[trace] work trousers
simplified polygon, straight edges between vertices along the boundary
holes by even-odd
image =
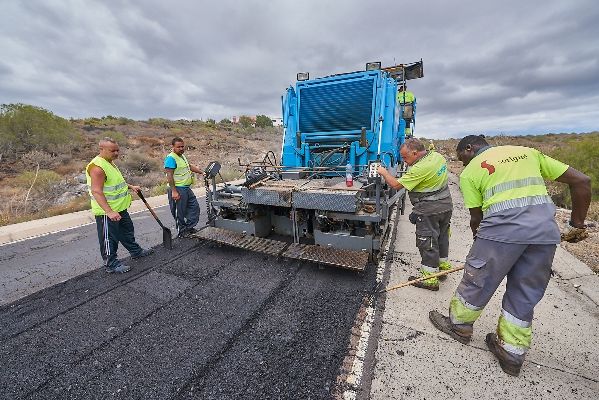
[[[535,306],[543,297],[551,275],[551,267],[557,245],[521,244],[512,244],[477,238],[474,243],[466,259],[464,274],[450,305],[450,318],[455,329],[463,335],[470,336],[473,330],[473,324],[479,316],[504,278],[507,277],[506,291],[503,297],[502,308],[497,328],[498,343],[516,363],[522,363],[532,340],[532,322]]]
[[[199,204],[193,190],[189,187],[176,187],[177,191],[180,195],[180,199],[175,202],[172,197],[172,189],[168,188],[168,197],[170,209],[177,226],[178,232],[181,233],[196,226],[199,221],[200,209]]]
[[[452,210],[441,213],[432,215],[416,215],[416,245],[420,252],[422,261],[421,262],[428,272],[438,272],[440,258],[448,258],[450,221],[452,214]]]
[[[135,257],[141,254],[143,250],[135,240],[133,223],[127,210],[120,211],[121,219],[116,222],[111,220],[105,215],[95,217],[100,247],[101,254],[107,268],[112,269],[116,268],[122,264],[117,258],[117,252],[119,241],[128,250],[131,256]]]

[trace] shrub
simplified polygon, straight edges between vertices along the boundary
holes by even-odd
[[[140,176],[151,172],[158,171],[162,166],[159,160],[150,157],[144,154],[133,152],[126,156],[123,165],[126,171],[134,175]]]
[[[31,168],[32,166],[39,165],[40,168],[45,169],[49,169],[57,165],[59,161],[58,158],[46,152],[38,150],[34,150],[24,154],[21,158],[21,160],[24,164],[26,168]]]
[[[150,193],[151,196],[157,196],[166,194],[167,192],[168,185],[167,182],[163,182],[151,188]]]
[[[18,175],[14,180],[17,186],[18,186],[24,190],[28,190],[33,185],[32,191],[39,194],[48,192],[58,183],[63,179],[55,172],[50,170],[40,169],[37,173],[37,179],[35,171],[26,171]]]
[[[267,127],[272,127],[273,125],[273,121],[268,117],[264,115],[257,115],[256,117],[256,121],[255,123],[256,127],[264,128]]]

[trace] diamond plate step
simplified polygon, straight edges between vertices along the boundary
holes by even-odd
[[[297,244],[291,244],[287,250],[281,255],[288,258],[305,260],[327,265],[344,268],[357,271],[364,271],[367,265],[370,254],[366,252],[340,249],[329,247],[324,247],[315,245]]]
[[[194,234],[193,237],[228,245],[248,250],[277,256],[281,254],[289,244],[287,243],[275,240],[256,237],[220,228],[212,227],[207,227]]]

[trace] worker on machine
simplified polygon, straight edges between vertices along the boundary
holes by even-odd
[[[407,90],[406,82],[401,82],[398,87],[397,100],[403,111],[402,116],[405,122],[405,128],[404,133],[406,138],[412,137],[412,131],[411,124],[413,119],[414,113],[415,97],[412,92]]]

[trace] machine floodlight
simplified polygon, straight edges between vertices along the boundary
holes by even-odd
[[[309,73],[307,72],[299,72],[301,73],[297,73],[297,80],[300,81],[304,81],[309,79]]]
[[[367,63],[366,64],[366,71],[376,70],[380,70],[381,68],[381,62],[369,62]]]

